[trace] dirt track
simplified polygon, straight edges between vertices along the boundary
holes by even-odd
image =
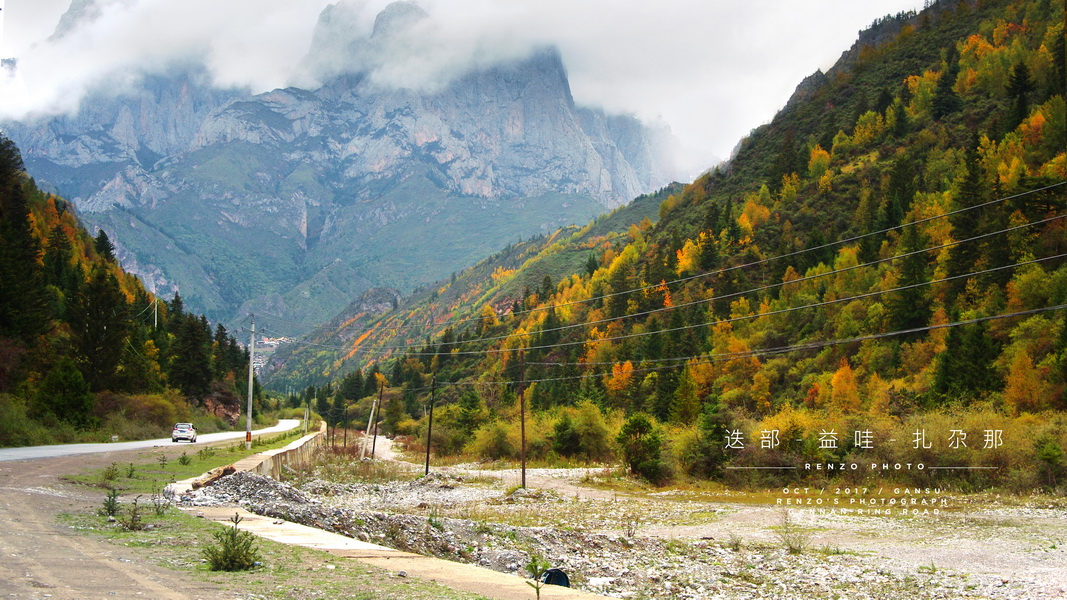
[[[104,494],[60,481],[61,476],[77,473],[88,467],[103,467],[114,461],[129,462],[142,450],[125,452],[0,463],[0,557],[0,597],[22,599],[150,598],[164,600],[176,599],[231,600],[239,596],[206,583],[193,581],[186,574],[150,564],[143,551],[110,543],[71,530],[57,521],[57,514],[94,511],[101,503]],[[166,449],[166,453],[178,456],[180,449]]]

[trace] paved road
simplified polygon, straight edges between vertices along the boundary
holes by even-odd
[[[112,452],[175,445],[169,437],[151,440],[109,443],[93,443],[24,447],[0,449],[0,461],[26,460],[67,456],[105,452]],[[198,435],[197,444],[244,438],[245,431],[225,432]],[[282,419],[276,426],[252,431],[254,435],[267,434],[291,430],[299,424],[300,420],[290,419]]]

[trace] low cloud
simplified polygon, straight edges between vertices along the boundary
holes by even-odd
[[[527,56],[542,46],[558,46],[568,70],[575,101],[668,124],[689,151],[693,165],[709,166],[714,156],[725,157],[741,136],[771,118],[803,77],[830,64],[855,41],[857,32],[879,16],[920,7],[921,0],[824,0],[814,3],[756,0],[744,3],[700,0],[665,0],[655,3],[621,3],[607,0],[419,0],[426,18],[400,10],[404,27],[374,35],[375,19],[389,3],[385,0],[342,0],[328,10],[330,24],[316,27],[327,0],[235,0],[98,0],[99,16],[81,21],[59,38],[40,41],[19,51],[19,80],[9,77],[0,92],[0,117],[15,118],[75,111],[86,91],[102,87],[118,90],[135,84],[138,76],[192,61],[206,65],[216,85],[246,87],[256,92],[293,84],[309,88],[338,72],[361,71],[380,85],[434,90],[468,71]],[[15,13],[8,15],[7,28],[14,27]]]

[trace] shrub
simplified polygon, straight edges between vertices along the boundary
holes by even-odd
[[[552,448],[559,455],[568,457],[573,456],[578,453],[581,448],[579,436],[575,430],[569,414],[565,412],[559,421],[555,423]]]
[[[153,511],[156,516],[161,516],[165,515],[170,505],[170,503],[164,495],[160,488],[156,488],[153,493],[151,499],[153,506]]]
[[[632,416],[625,422],[616,439],[631,473],[638,475],[653,483],[661,483],[668,478],[667,470],[661,458],[662,440],[662,435],[651,419],[646,414],[638,413]]]
[[[25,402],[13,396],[5,394],[0,394],[0,447],[8,447],[38,445],[55,443],[53,436],[47,427],[29,417]]]
[[[141,513],[142,509],[139,505],[140,496],[138,496],[127,509],[124,514],[116,515],[117,520],[122,527],[129,531],[139,531],[145,529],[145,525],[142,518]]]
[[[1038,439],[1035,443],[1036,458],[1040,461],[1041,470],[1047,479],[1047,485],[1051,488],[1055,488],[1057,481],[1057,477],[1063,469],[1064,459],[1064,451],[1051,435],[1045,435]]]
[[[791,518],[789,510],[783,510],[781,514],[780,523],[775,529],[775,533],[789,554],[801,554],[809,548],[813,536],[812,532],[797,525]]]
[[[254,567],[259,558],[258,550],[254,542],[254,535],[250,532],[238,530],[238,525],[241,520],[240,515],[236,514],[230,521],[233,525],[212,534],[218,544],[205,547],[203,552],[211,570],[216,571],[232,571],[247,570]]]
[[[577,416],[574,421],[573,428],[577,436],[582,454],[589,460],[598,461],[608,460],[612,457],[611,436],[611,430],[607,424],[599,407],[588,400],[579,403]]]
[[[114,488],[109,488],[104,500],[101,512],[102,515],[112,517],[116,516],[120,507],[119,494],[118,490]]]
[[[519,450],[518,445],[513,443],[509,438],[508,428],[503,422],[497,421],[477,431],[474,439],[470,445],[470,450],[480,456],[496,460],[504,458],[512,458],[518,456]]]

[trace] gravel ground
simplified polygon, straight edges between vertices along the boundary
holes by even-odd
[[[239,504],[256,513],[306,524],[384,545],[514,573],[521,572],[533,552],[569,574],[575,587],[619,598],[737,599],[744,598],[847,598],[851,599],[980,598],[1067,599],[1067,584],[1058,573],[1064,563],[1067,534],[1062,528],[1031,533],[1024,523],[1034,519],[1063,519],[1063,510],[1053,507],[998,507],[951,519],[874,518],[793,509],[789,513],[802,537],[813,536],[805,553],[789,554],[767,520],[775,510],[671,499],[669,494],[651,499],[616,498],[608,492],[579,497],[550,490],[517,490],[509,494],[478,479],[437,473],[412,481],[340,484],[312,478],[297,488],[249,473],[237,473],[182,499],[190,505]],[[947,569],[948,562],[934,557],[926,567],[925,556],[943,557],[947,547],[959,552],[959,539],[973,540],[977,551],[1025,562],[1023,569],[1010,574]]]

